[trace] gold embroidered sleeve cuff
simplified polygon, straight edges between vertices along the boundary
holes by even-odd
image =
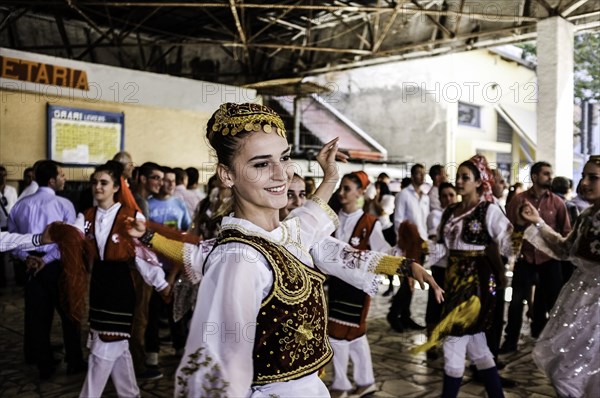
[[[169,239],[157,233],[156,232],[150,242],[152,248],[158,253],[166,257],[170,260],[179,263],[183,264],[184,260],[184,243],[174,240]]]
[[[410,267],[414,260],[408,258],[395,256],[388,256],[386,255],[381,258],[375,269],[375,273],[380,274],[391,275],[395,275],[397,274],[403,277],[412,277],[412,271]]]
[[[324,200],[317,196],[312,196],[310,200],[316,203],[327,215],[333,222],[335,226],[335,229],[339,228],[339,220],[337,215],[331,208]]]

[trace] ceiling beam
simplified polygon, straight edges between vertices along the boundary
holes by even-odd
[[[0,23],[0,34],[9,24],[14,22],[27,13],[28,9],[27,8],[23,8],[21,9],[16,9],[10,12]]]
[[[68,6],[81,16],[92,29],[102,36],[107,37],[105,36],[110,35],[112,40],[115,45],[119,44],[118,38],[114,31],[112,28],[104,31],[87,15],[76,5],[74,0],[66,0]]]
[[[271,20],[262,28],[248,39],[248,43],[253,41],[268,29],[276,24],[277,21],[284,18],[289,13],[293,10],[291,9],[287,9],[282,12],[278,17]]]
[[[537,3],[541,5],[546,10],[550,17],[551,16],[556,16],[558,12],[556,12],[558,11],[554,8],[549,4],[548,4],[546,0],[536,0]]]
[[[103,41],[111,34],[112,34],[112,29],[109,29],[100,35],[100,37],[96,39],[93,43],[84,45],[83,48],[87,48],[75,57],[76,60],[80,60],[91,51],[92,51]],[[71,47],[74,48],[81,48],[80,46],[74,45],[72,43]],[[113,42],[112,46],[116,45]],[[91,41],[91,36],[90,39]]]
[[[149,13],[140,21],[133,26],[128,29],[124,29],[118,36],[118,39],[120,43],[132,33],[137,31],[144,23],[158,12],[161,8],[162,7],[157,7]]]
[[[357,38],[361,43],[363,45],[365,45],[371,48],[371,42],[370,42],[362,35],[357,33],[356,30],[362,26],[364,26],[368,24],[368,22],[363,20],[363,24],[355,27],[349,25],[341,16],[336,14],[337,13],[333,13],[334,17],[339,20],[339,22],[347,28],[350,29],[346,32],[352,32]]]
[[[383,42],[387,36],[396,19],[397,15],[398,15],[399,7],[396,7],[396,8],[390,17],[386,24],[383,31],[379,37],[378,37],[376,42],[372,49],[372,53],[375,54],[379,51]]]
[[[237,31],[240,38],[241,44],[243,45],[242,49],[243,63],[250,74],[252,74],[252,66],[251,62],[249,49],[247,45],[247,37],[238,12],[237,6],[243,4],[243,0],[229,0],[230,10],[232,14]],[[244,12],[243,7],[240,11]],[[239,4],[236,4],[236,1],[239,1]]]
[[[561,15],[566,18],[579,8],[587,3],[588,3],[589,0],[580,0],[570,5],[561,12]]]
[[[64,22],[61,16],[57,13],[55,16],[56,24],[60,35],[69,58],[73,58],[73,51],[71,47],[70,43],[64,24]]]
[[[139,32],[136,32],[136,38],[141,61],[141,64],[142,70],[146,70],[147,61],[146,58],[145,53],[140,36]]]
[[[380,20],[381,13],[375,13],[374,20],[372,24],[372,40],[373,44],[372,44],[371,48],[375,49],[376,47],[376,43],[378,39],[379,36]],[[379,8],[381,5],[382,0],[378,0],[377,5]]]
[[[246,35],[242,26],[237,9],[236,0],[229,0],[229,4],[230,8],[235,24],[237,30],[241,41],[244,46],[247,42],[247,40]]]
[[[247,43],[246,46],[253,49],[265,49],[300,50],[330,53],[336,53],[367,56],[371,54],[372,51],[341,48],[294,45],[289,45],[278,43]],[[207,40],[196,40],[198,41],[170,42],[164,42],[148,41],[141,44],[145,46],[176,46],[191,47],[201,45],[217,45],[229,48],[243,48],[244,46],[238,42]],[[32,46],[21,47],[25,50],[44,50],[60,48],[54,45],[38,45]],[[124,48],[133,47],[137,47],[138,43],[130,42],[132,43],[123,43],[119,46]],[[87,48],[88,44],[71,44],[72,48]],[[93,46],[103,48],[116,46],[109,44]]]
[[[237,8],[244,9],[261,9],[265,10],[288,9],[300,11],[316,10],[321,11],[342,11],[358,13],[360,12],[379,13],[393,13],[396,7],[390,6],[381,7],[345,5],[343,6],[319,5],[292,4],[242,3],[236,5]],[[119,7],[159,7],[157,6],[188,8],[230,8],[229,4],[223,3],[205,2],[201,3],[179,2],[107,2],[87,1],[80,4],[88,6]],[[398,13],[407,15],[420,14],[435,16],[451,16],[455,17],[460,14],[455,11],[444,11],[432,10],[400,7]],[[494,14],[493,22],[514,22],[515,15],[498,15]],[[467,17],[477,20],[484,20],[490,23],[490,15],[482,13],[468,13]],[[529,17],[521,17],[527,22],[535,22],[539,18]]]
[[[463,14],[465,2],[465,0],[460,0],[459,11],[459,13],[457,17],[456,18],[455,28],[454,32],[454,36],[455,36],[459,34],[461,18]]]
[[[421,47],[441,45],[453,42],[461,42],[461,41],[473,38],[481,38],[491,36],[496,36],[503,33],[510,33],[519,28],[535,28],[536,24],[531,24],[527,25],[523,25],[519,27],[510,27],[502,28],[490,31],[469,33],[461,35],[458,35],[454,38],[447,38],[430,41],[426,41],[421,43],[413,43],[387,50],[380,55],[394,55],[395,53],[404,52],[408,50],[416,49]]]
[[[410,52],[410,50],[419,47],[427,47],[429,43],[423,43],[405,46],[401,48],[393,49],[397,52],[406,51],[402,54],[392,54],[364,60],[356,62],[341,63],[337,65],[320,68],[316,68],[302,72],[300,76],[309,76],[323,73],[346,70],[369,66],[377,65],[409,59],[420,58],[446,53],[457,50],[469,50],[473,47],[465,44],[443,47],[454,42],[460,43],[463,39],[471,37],[474,34],[467,34],[463,36],[457,36],[454,40],[450,39],[441,39],[430,43],[441,46],[431,50]],[[537,34],[534,30],[517,36],[513,35],[508,35],[497,40],[503,43],[514,43],[526,40],[533,40]],[[535,29],[536,24],[524,25],[524,26],[499,29],[489,34],[494,39],[498,34],[509,33],[515,30],[519,29],[523,30],[527,28]],[[484,48],[483,43],[477,43],[477,47]],[[487,47],[493,46],[491,40]]]
[[[447,28],[430,15],[426,15],[429,20],[438,28],[443,32],[446,37],[454,38],[454,33],[452,32]],[[421,11],[427,11],[415,0],[411,0],[412,3]]]
[[[570,21],[575,21],[581,19],[589,18],[593,18],[597,19],[598,16],[600,16],[600,11],[593,11],[585,14],[581,14],[570,16],[566,19]],[[575,25],[576,30],[577,29],[577,25]]]

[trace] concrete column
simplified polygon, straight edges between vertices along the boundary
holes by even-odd
[[[538,90],[537,121],[537,143],[536,160],[542,160],[547,161],[553,165],[554,175],[573,178],[573,130],[574,94],[574,58],[573,54],[574,40],[574,27],[571,23],[560,17],[551,17],[537,23],[537,56],[538,64],[537,68]]]
[[[300,104],[301,98],[299,95],[294,98],[294,109],[293,140],[293,146],[292,151],[295,155],[300,153],[300,135],[301,109]]]

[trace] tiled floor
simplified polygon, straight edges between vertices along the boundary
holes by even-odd
[[[377,385],[380,390],[371,396],[375,398],[406,397],[440,397],[442,377],[443,360],[427,361],[425,355],[411,355],[407,350],[426,337],[420,332],[397,333],[391,330],[385,320],[385,315],[389,306],[389,298],[379,295],[372,302],[368,335],[370,342]],[[66,376],[64,363],[50,380],[40,383],[36,368],[25,364],[22,357],[23,313],[22,288],[14,286],[0,290],[0,397],[32,398],[37,397],[77,397],[83,382],[84,375]],[[532,340],[524,337],[520,343],[520,352],[500,358],[508,364],[501,374],[516,381],[518,387],[504,390],[507,397],[556,397],[555,393],[548,380],[536,367],[531,359]],[[164,345],[160,357],[161,368],[166,376],[157,381],[139,383],[144,397],[173,397],[173,375],[178,362],[171,347]],[[460,393],[460,397],[485,397],[484,386],[472,381],[467,370]],[[413,312],[415,320],[423,322],[426,293],[417,289],[413,301]],[[62,342],[57,316],[53,331],[52,343],[58,345]],[[114,391],[110,381],[105,396],[115,397]],[[325,381],[329,383],[331,375],[331,364],[326,368]],[[529,332],[524,325],[523,336]],[[57,357],[63,355],[58,348]]]

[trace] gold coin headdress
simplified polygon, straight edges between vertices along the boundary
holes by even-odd
[[[270,108],[263,105],[251,103],[235,104],[237,103],[223,103],[215,114],[214,123],[211,129],[215,132],[219,132],[225,136],[229,134],[233,136],[243,131],[252,132],[263,131],[270,134],[275,126],[277,134],[286,139],[286,132],[284,124],[280,116]]]

